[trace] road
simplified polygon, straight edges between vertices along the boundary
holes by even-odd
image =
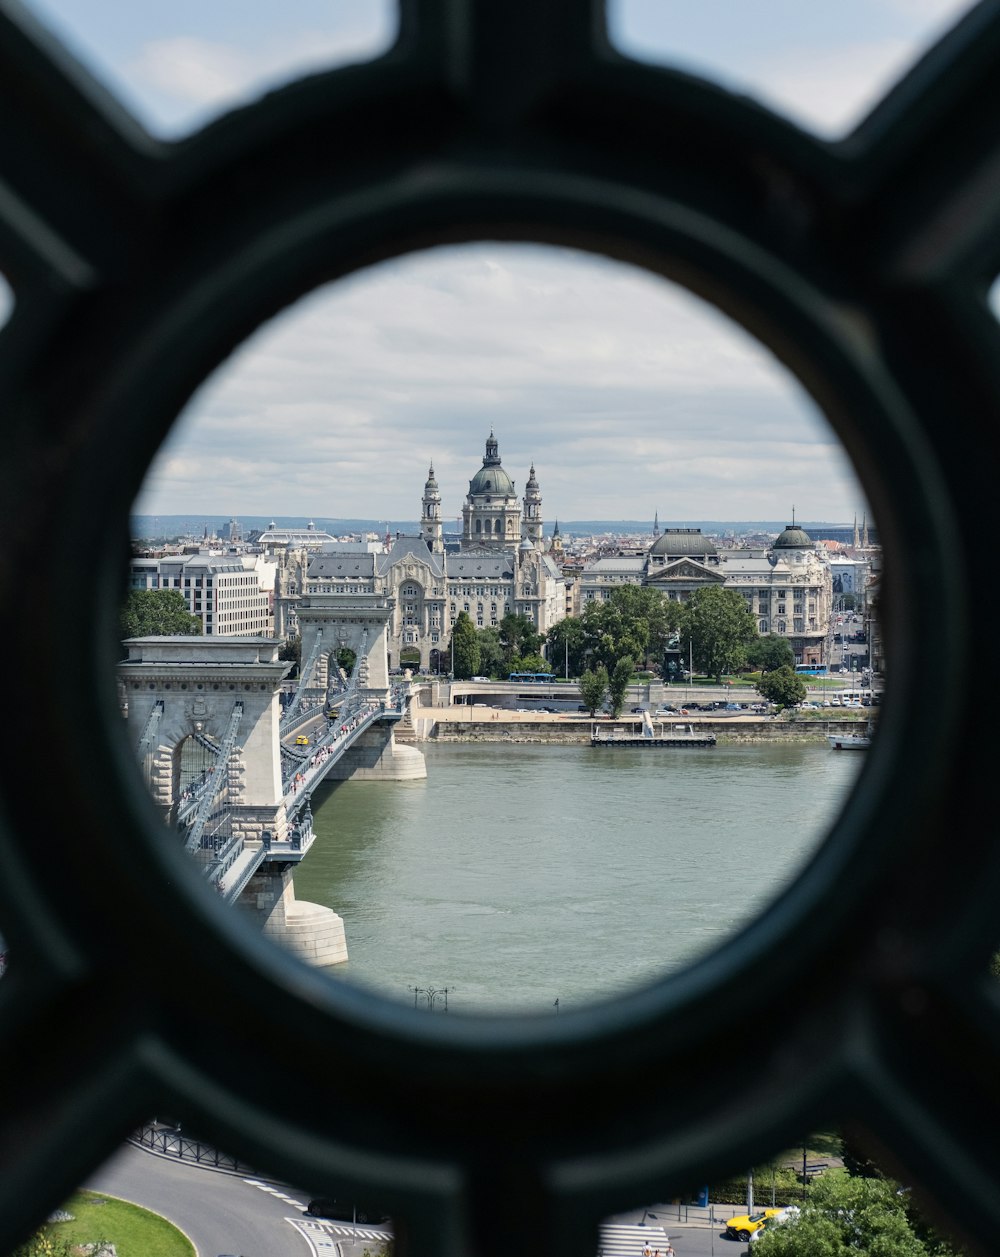
[[[644,1233],[648,1233],[650,1246],[655,1250],[661,1243],[660,1232],[666,1233],[678,1257],[740,1257],[747,1254],[753,1247],[725,1237],[725,1226],[729,1217],[745,1212],[743,1207],[725,1205],[715,1206],[712,1210],[672,1205],[654,1205],[645,1210],[637,1210],[621,1214],[609,1219],[608,1238],[613,1234],[615,1242],[602,1244],[602,1257],[642,1257]],[[624,1231],[623,1226],[631,1226],[630,1232]]]
[[[131,1201],[157,1212],[179,1227],[194,1243],[200,1257],[214,1257],[218,1254],[243,1254],[247,1257],[309,1257],[311,1249],[304,1236],[286,1221],[287,1217],[301,1218],[299,1207],[289,1202],[264,1189],[243,1178],[170,1159],[127,1144],[89,1178],[84,1187]],[[296,1202],[304,1207],[307,1201],[302,1197]]]
[[[353,1244],[351,1223],[315,1222],[302,1216],[308,1197],[265,1180],[216,1171],[167,1158],[128,1144],[92,1175],[84,1187],[141,1204],[169,1219],[193,1241],[200,1257],[215,1257],[219,1254],[242,1254],[246,1257],[326,1257],[336,1253],[333,1242],[338,1241],[344,1253],[360,1253],[365,1246],[372,1252],[379,1246],[375,1232],[358,1227]],[[744,1209],[732,1206],[715,1206],[713,1211],[677,1205],[658,1205],[614,1216],[603,1234],[597,1251],[605,1257],[641,1257],[645,1237],[654,1249],[662,1244],[662,1235],[668,1236],[678,1257],[737,1257],[747,1251],[741,1243],[725,1238],[725,1220]]]

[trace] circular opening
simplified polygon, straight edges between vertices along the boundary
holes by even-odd
[[[798,383],[745,333],[685,292],[622,263],[552,248],[490,244],[431,250],[385,263],[311,295],[256,334],[199,392],[158,456],[135,508],[131,584],[185,616],[190,639],[135,649],[161,676],[222,669],[269,679],[235,684],[267,699],[243,708],[229,743],[233,703],[166,712],[158,746],[157,801],[171,823],[198,824],[198,792],[210,785],[224,801],[215,832],[202,831],[196,856],[212,884],[271,937],[342,977],[435,1012],[561,1011],[653,981],[712,949],[761,912],[803,869],[832,824],[864,761],[883,672],[877,610],[881,565],[876,524],[842,448]],[[264,844],[269,851],[239,892],[240,870]],[[239,779],[209,769],[211,756],[245,768]]]

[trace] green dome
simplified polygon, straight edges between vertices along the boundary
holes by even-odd
[[[786,527],[774,542],[773,549],[813,548],[813,542],[809,535],[797,525],[791,524]]]
[[[698,556],[715,555],[717,551],[716,547],[710,539],[703,536],[700,529],[677,528],[679,529],[667,529],[652,545],[648,553],[668,557]]]
[[[487,494],[491,493],[500,495],[513,496],[515,492],[513,482],[500,464],[490,464],[482,467],[470,481],[469,494]]]
[[[483,465],[470,482],[469,495],[494,494],[501,496],[514,496],[515,490],[512,481],[501,465],[497,441],[492,431],[486,443],[486,451],[483,461]]]

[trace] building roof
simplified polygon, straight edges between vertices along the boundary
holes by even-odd
[[[595,573],[599,574],[620,572],[641,573],[645,566],[645,557],[612,556],[595,560],[585,565],[584,574]]]
[[[497,442],[492,430],[486,444],[486,452],[483,459],[483,465],[470,482],[468,496],[494,494],[501,496],[515,496],[514,484],[501,464]]]
[[[462,580],[489,581],[512,580],[515,572],[515,556],[513,552],[492,550],[478,548],[447,555],[447,570],[449,578]]]
[[[423,563],[428,566],[435,575],[444,575],[443,556],[431,550],[424,538],[418,536],[400,535],[395,538],[386,554],[380,560],[379,571],[384,574],[394,565],[409,558]]]
[[[782,549],[813,548],[814,544],[812,538],[802,529],[793,523],[786,526],[774,542],[773,549]]]
[[[514,484],[500,463],[483,466],[470,481],[469,495],[492,494],[503,496],[515,496]]]
[[[357,552],[320,553],[311,558],[308,569],[308,576],[313,579],[324,578],[373,576],[375,571],[375,555],[358,550]]]
[[[671,528],[666,530],[653,542],[648,554],[673,557],[688,556],[715,555],[717,551],[715,544],[701,533],[701,529],[689,528]]]

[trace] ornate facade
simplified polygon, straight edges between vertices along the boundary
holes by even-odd
[[[482,465],[470,481],[462,513],[463,530],[457,548],[444,537],[441,492],[431,464],[421,499],[420,530],[417,536],[398,535],[386,543],[326,543],[317,550],[289,550],[277,583],[277,621],[288,631],[294,631],[294,607],[300,595],[364,592],[384,593],[394,603],[386,633],[391,666],[412,661],[423,669],[448,672],[452,624],[464,610],[476,628],[496,627],[507,613],[523,614],[542,634],[565,615],[565,584],[558,563],[544,550],[542,498],[534,467],[530,469],[523,502],[517,496],[514,483],[502,465],[496,438],[491,431]]]
[[[586,565],[580,577],[580,604],[609,597],[612,590],[623,583],[647,585],[660,589],[671,599],[684,601],[705,585],[719,585],[743,594],[762,634],[774,633],[787,638],[799,664],[826,664],[833,602],[830,557],[793,523],[784,529],[770,548],[720,550],[698,529],[666,529],[655,539],[645,556],[611,556]]]

